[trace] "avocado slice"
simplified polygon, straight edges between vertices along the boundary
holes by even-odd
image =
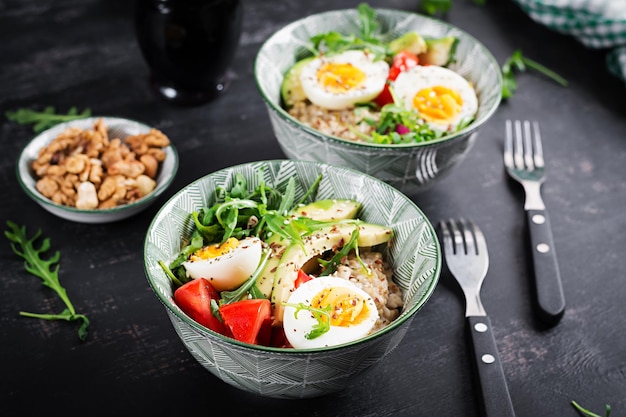
[[[304,205],[299,206],[291,212],[291,216],[302,217],[307,217],[317,221],[328,222],[334,222],[347,219],[355,219],[361,207],[361,203],[350,199],[323,199]],[[272,252],[264,269],[257,279],[256,285],[266,298],[270,298],[274,281],[274,274],[283,254],[292,241],[275,234],[266,240]]]
[[[310,260],[320,256],[325,252],[341,246],[349,241],[354,231],[359,227],[358,247],[370,247],[389,242],[393,235],[393,230],[388,227],[367,223],[353,223],[351,224],[336,224],[318,230],[309,235],[303,236],[303,245],[293,243],[287,247],[274,274],[274,283],[271,295],[274,317],[274,326],[282,323],[284,308],[282,303],[287,301],[291,293],[295,288],[295,283],[299,270]]]
[[[418,55],[420,65],[429,65],[446,66],[455,60],[455,54],[459,39],[453,35],[440,38],[426,39],[427,51]]]
[[[281,86],[281,95],[284,105],[288,108],[292,107],[297,102],[306,100],[306,96],[301,84],[300,77],[303,68],[315,58],[313,57],[308,57],[296,62],[286,73]]]
[[[269,300],[274,283],[274,274],[284,252],[291,242],[287,239],[275,233],[264,242],[269,246],[271,253],[265,266],[262,272],[256,280],[256,286],[263,294]]]
[[[390,50],[394,55],[402,51],[407,51],[416,55],[418,55],[427,52],[427,46],[425,41],[423,37],[418,33],[413,31],[414,32],[408,32],[393,40],[389,42],[388,46]]]
[[[355,219],[362,205],[357,201],[349,199],[323,199],[312,203],[300,206],[293,210],[291,214],[298,216],[307,217],[319,221],[329,222],[347,219]]]

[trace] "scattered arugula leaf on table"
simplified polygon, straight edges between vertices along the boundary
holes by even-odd
[[[26,226],[20,226],[11,221],[6,221],[9,229],[5,231],[5,236],[12,242],[11,247],[14,253],[23,258],[26,271],[42,279],[43,285],[54,290],[64,303],[66,307],[61,313],[55,314],[44,314],[24,312],[20,312],[20,316],[50,320],[81,321],[78,331],[78,335],[81,341],[86,341],[88,334],[89,319],[84,314],[77,314],[65,288],[61,285],[58,277],[60,252],[56,251],[49,259],[43,259],[42,255],[50,249],[50,238],[43,238],[37,248],[36,241],[42,236],[41,228],[30,240],[26,234]]]
[[[576,410],[580,412],[582,414],[587,417],[601,417],[601,416],[590,411],[586,409],[579,405],[576,401],[572,401],[572,404]],[[606,412],[605,417],[610,417],[611,412],[611,408],[609,404],[605,405],[605,410]]]
[[[33,124],[33,130],[35,133],[39,133],[59,123],[85,118],[91,116],[91,108],[86,108],[80,113],[76,107],[71,107],[66,114],[56,113],[54,106],[48,106],[41,112],[30,109],[20,108],[15,111],[7,111],[5,114],[8,119],[16,122],[21,125],[26,125]]]
[[[420,11],[424,13],[432,16],[438,13],[447,13],[451,9],[453,1],[451,0],[421,0],[419,7]],[[473,4],[474,3],[481,6],[485,5],[486,0],[473,0]]]
[[[535,70],[543,74],[565,87],[569,84],[565,79],[550,69],[539,63],[538,62],[524,56],[520,50],[516,50],[505,62],[502,66],[503,83],[502,96],[503,99],[509,98],[513,96],[517,88],[517,82],[515,78],[515,71],[525,71],[527,67]]]

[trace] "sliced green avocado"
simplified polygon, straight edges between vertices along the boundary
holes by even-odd
[[[269,248],[272,252],[262,272],[256,280],[256,285],[266,298],[269,299],[272,292],[272,288],[274,284],[274,274],[284,252],[291,241],[277,234],[274,234],[264,242],[269,246]]]
[[[330,222],[341,220],[356,218],[362,204],[354,200],[346,199],[324,199],[305,205],[300,206],[292,211],[291,215],[307,217],[317,221]],[[272,252],[264,269],[257,279],[256,284],[266,298],[270,298],[274,281],[274,274],[283,254],[292,241],[275,234],[265,241]]]
[[[274,284],[271,297],[274,313],[274,325],[282,323],[284,308],[282,303],[287,301],[291,293],[294,289],[299,269],[311,259],[321,256],[324,252],[340,247],[349,241],[357,226],[359,227],[358,247],[369,247],[388,242],[393,236],[393,229],[375,224],[361,223],[359,224],[344,224],[328,226],[303,237],[303,246],[297,243],[293,243],[286,249],[274,274]]]
[[[281,86],[281,96],[285,106],[288,108],[292,107],[297,102],[307,99],[301,84],[300,77],[302,70],[314,57],[308,57],[310,58],[305,58],[295,63],[286,73]]]
[[[407,32],[401,36],[391,41],[388,46],[390,50],[394,55],[402,51],[407,51],[412,53],[418,55],[427,51],[427,47],[426,43],[424,39],[419,33],[415,32]]]
[[[454,57],[459,40],[456,36],[452,36],[425,40],[428,50],[423,53],[418,55],[420,65],[430,65],[445,66],[454,61]]]
[[[309,204],[300,206],[293,210],[292,214],[299,216],[311,218],[311,219],[321,221],[334,221],[348,219],[355,219],[361,207],[361,203],[350,199],[325,199],[323,200],[319,200]]]

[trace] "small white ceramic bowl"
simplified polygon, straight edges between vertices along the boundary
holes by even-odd
[[[32,162],[38,157],[39,151],[53,140],[62,132],[71,127],[78,127],[84,129],[91,128],[96,120],[101,119],[109,130],[109,137],[118,137],[122,139],[128,136],[143,133],[150,131],[151,127],[136,121],[122,118],[108,117],[91,117],[59,124],[39,134],[27,144],[19,156],[16,167],[18,181],[28,196],[50,213],[67,220],[83,223],[106,223],[121,220],[132,216],[145,209],[154,202],[172,182],[178,169],[179,162],[177,152],[171,144],[164,149],[166,156],[159,169],[156,179],[157,184],[154,190],[143,198],[131,203],[108,209],[83,210],[58,204],[41,194],[36,188],[37,178],[32,169]]]

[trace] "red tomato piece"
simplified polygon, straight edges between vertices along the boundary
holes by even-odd
[[[312,277],[306,273],[301,269],[299,269],[298,272],[297,277],[294,284],[296,289],[297,288],[303,283],[308,281],[312,279]]]
[[[414,54],[407,51],[402,51],[394,56],[392,66],[390,70],[389,79],[394,81],[400,73],[418,65],[419,61],[418,57]]]
[[[286,337],[283,326],[274,326],[271,330],[271,338],[269,346],[279,348],[292,348],[292,347]]]
[[[229,329],[234,339],[247,343],[269,346],[271,338],[271,302],[267,299],[248,299],[220,306],[219,311],[224,323]]]
[[[213,315],[211,308],[211,299],[219,300],[220,296],[207,279],[203,278],[199,278],[188,282],[177,289],[174,293],[174,300],[181,309],[194,320],[200,324],[218,333],[228,335],[227,329],[221,321]]]
[[[387,104],[393,103],[393,98],[389,90],[389,81],[395,81],[400,73],[418,65],[419,61],[417,56],[407,51],[401,51],[393,57],[392,64],[390,68],[386,84],[382,92],[376,97],[375,102],[381,107]]]

